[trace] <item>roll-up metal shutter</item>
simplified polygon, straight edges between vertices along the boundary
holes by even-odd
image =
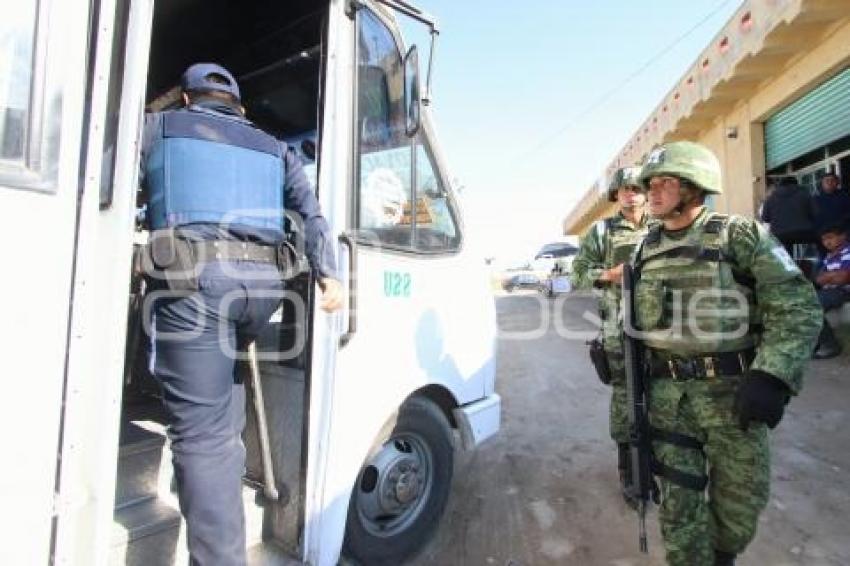
[[[769,118],[765,124],[765,144],[767,169],[772,169],[817,148],[850,134],[850,68],[842,72]]]

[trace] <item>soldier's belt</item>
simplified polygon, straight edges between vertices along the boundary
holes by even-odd
[[[666,352],[655,350],[649,350],[648,361],[650,375],[655,378],[668,378],[679,381],[737,377],[745,373],[755,357],[754,348],[735,352],[727,352],[702,356],[685,357],[673,356]]]

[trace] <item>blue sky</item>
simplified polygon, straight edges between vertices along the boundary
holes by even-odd
[[[560,222],[621,147],[741,4],[741,0],[599,0],[595,2],[572,0],[528,0],[521,2],[470,0],[419,0],[415,4],[437,18],[441,29],[433,76],[434,103],[432,108],[441,144],[453,175],[463,183],[464,216],[470,244],[485,255],[495,255],[504,262],[531,257],[542,244],[560,237]],[[423,74],[427,64],[427,45],[417,36]],[[625,80],[665,50],[667,51],[627,84]]]

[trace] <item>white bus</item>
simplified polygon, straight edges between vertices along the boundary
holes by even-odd
[[[185,562],[183,528],[171,488],[171,466],[157,389],[144,367],[144,335],[132,305],[140,296],[140,284],[131,274],[132,247],[144,237],[138,225],[138,151],[143,113],[175,104],[175,85],[184,67],[199,61],[221,62],[238,77],[249,116],[264,129],[295,144],[308,160],[320,203],[339,243],[337,255],[349,305],[332,316],[314,307],[315,282],[307,269],[286,282],[290,295],[257,343],[269,443],[263,452],[255,412],[250,411],[244,438],[248,454],[245,489],[252,557],[286,556],[298,563],[332,565],[344,554],[361,563],[403,563],[432,533],[448,497],[456,442],[471,449],[499,430],[500,400],[494,389],[495,312],[483,262],[467,253],[460,213],[427,109],[435,20],[399,0],[19,0],[4,7],[0,27],[0,231],[4,267],[0,290],[0,339],[5,381],[0,419],[3,434],[0,497],[4,503],[0,564],[165,564]],[[420,97],[416,49],[405,47],[398,23],[404,17],[432,34],[427,77]],[[264,472],[264,454],[273,474]]]

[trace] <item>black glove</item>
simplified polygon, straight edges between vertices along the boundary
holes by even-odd
[[[740,384],[737,391],[734,406],[734,411],[738,416],[741,429],[747,431],[751,420],[765,423],[772,429],[777,425],[783,416],[784,408],[790,397],[790,390],[780,379],[766,372],[753,368]]]

